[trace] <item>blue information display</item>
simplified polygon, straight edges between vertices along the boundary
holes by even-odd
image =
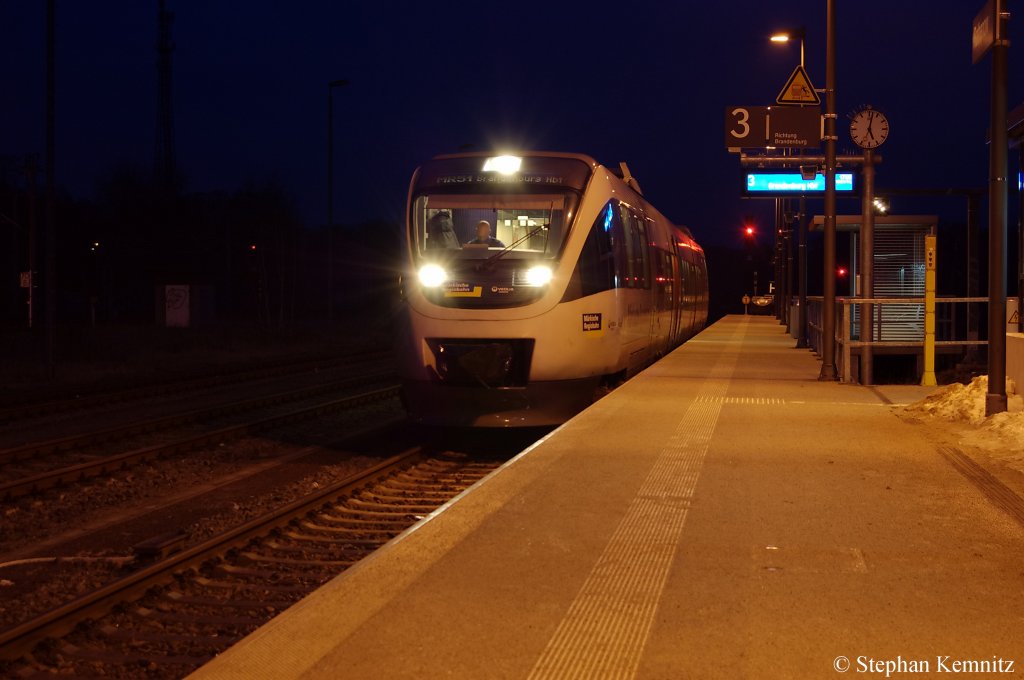
[[[767,197],[793,195],[807,195],[824,194],[825,188],[825,176],[819,172],[813,180],[803,179],[800,173],[757,172],[745,172],[744,194],[748,196],[762,196]],[[840,194],[852,194],[854,190],[854,172],[836,172],[836,191]]]

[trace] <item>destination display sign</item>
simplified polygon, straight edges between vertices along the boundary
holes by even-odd
[[[519,192],[528,193],[568,187],[580,191],[585,187],[592,170],[588,164],[577,158],[559,158],[528,156],[521,157],[515,168],[509,168],[504,171],[485,170],[486,158],[479,156],[437,158],[424,164],[415,178],[416,192],[468,193]]]
[[[776,197],[825,194],[825,176],[819,172],[814,179],[803,179],[800,172],[746,172],[744,176],[743,194],[748,197]],[[853,172],[836,172],[836,193],[841,194],[852,194],[855,189]]]

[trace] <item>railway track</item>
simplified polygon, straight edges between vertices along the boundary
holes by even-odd
[[[0,483],[0,499],[5,500],[122,469],[132,464],[215,445],[310,418],[397,396],[397,384],[384,387],[349,396],[331,399],[249,420],[245,422],[178,437],[164,442],[110,455],[91,457],[81,462],[16,477]],[[379,381],[388,376],[374,375],[355,378],[349,380],[191,412],[145,422],[0,451],[0,463],[9,469],[12,463],[53,453],[92,445],[145,432],[164,430],[220,415],[276,405],[362,385],[370,381]]]
[[[362,363],[385,360],[392,355],[389,351],[369,351],[334,359],[309,359],[296,362],[282,362],[253,369],[167,381],[134,388],[80,395],[71,398],[30,402],[23,404],[0,406],[0,425],[19,421],[26,418],[47,416],[74,411],[80,411],[153,398],[207,390],[212,388],[316,371],[331,370]]]
[[[118,677],[181,677],[373,551],[497,468],[500,461],[481,460],[450,452],[432,456],[417,447],[191,548],[162,558],[105,587],[0,634],[0,672],[27,678],[33,673],[103,674]]]

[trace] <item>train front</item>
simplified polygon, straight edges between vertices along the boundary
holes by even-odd
[[[408,269],[403,277],[404,317],[398,343],[404,402],[412,420],[426,424],[495,427],[548,425],[563,422],[591,402],[596,380],[578,375],[570,358],[550,355],[559,345],[558,301],[565,286],[558,283],[573,264],[561,262],[572,224],[595,163],[587,158],[567,155],[494,156],[469,154],[434,158],[415,173],[410,188],[407,225]]]

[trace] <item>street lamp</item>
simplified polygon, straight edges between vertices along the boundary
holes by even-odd
[[[819,380],[836,380],[834,332],[836,320],[835,299],[835,279],[830,275],[835,266],[836,216],[836,191],[835,186],[836,164],[836,85],[836,0],[826,0],[826,83],[823,139],[825,143],[825,183],[823,237],[823,266],[824,274],[821,325],[821,350],[822,364]]]
[[[823,238],[824,255],[823,260],[823,294],[821,328],[821,350],[822,363],[819,380],[836,380],[834,335],[835,327],[835,277],[836,201],[835,181],[836,159],[836,106],[835,102],[836,42],[836,0],[826,0],[826,75],[824,125],[822,139],[825,144],[825,160],[823,172],[825,180]],[[770,37],[773,43],[781,44],[797,38],[801,39],[801,68],[804,64],[804,47],[805,29],[778,32]]]
[[[800,40],[800,67],[804,69],[805,61],[805,45],[806,31],[805,27],[776,31],[769,38],[772,43],[779,44],[787,44],[792,40]],[[801,267],[800,280],[802,284],[799,302],[799,309],[801,329],[798,338],[797,347],[804,347],[803,340],[803,329],[806,323],[806,270],[806,257],[801,257],[798,261]],[[777,309],[781,317],[786,318],[788,313],[789,298],[792,292],[785,288],[785,295],[778,297]],[[776,205],[777,223],[779,215],[788,212],[790,206],[788,199],[776,199]],[[802,253],[806,252],[806,232],[802,228],[800,232],[801,239],[798,245],[798,250]],[[777,271],[777,275],[781,280],[783,271],[789,266],[789,259],[783,259],[779,255],[776,260],[784,264]],[[818,173],[815,166],[811,179]],[[805,176],[804,168],[801,168],[801,175]],[[785,270],[785,277],[789,277],[789,272]],[[778,249],[779,241],[777,236],[776,243]],[[804,202],[801,196],[801,204]]]
[[[779,44],[787,43],[792,40],[799,39],[800,43],[800,66],[804,67],[805,39],[806,32],[804,26],[797,29],[778,31],[770,36],[770,41]]]
[[[334,279],[333,216],[334,161],[333,146],[333,88],[345,86],[350,82],[346,79],[340,79],[328,82],[328,105],[327,116],[328,120],[327,143],[327,234],[327,317],[330,322],[334,316]]]

